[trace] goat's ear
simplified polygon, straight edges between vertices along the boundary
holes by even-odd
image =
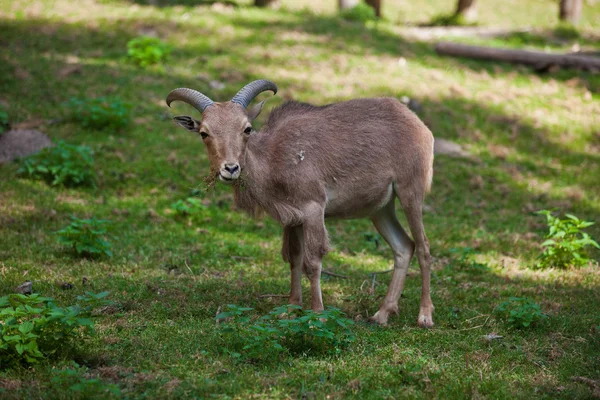
[[[172,119],[176,122],[176,123],[185,129],[191,132],[199,132],[200,122],[189,116],[177,116]]]
[[[266,100],[263,100],[251,108],[248,112],[248,117],[251,123],[258,115],[259,115]]]

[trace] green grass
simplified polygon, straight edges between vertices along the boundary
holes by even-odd
[[[550,208],[600,223],[600,137],[600,78],[592,73],[563,70],[536,76],[529,68],[437,57],[431,44],[402,37],[402,27],[386,22],[364,26],[340,20],[329,7],[306,12],[316,1],[285,2],[281,10],[257,10],[249,7],[189,6],[192,1],[165,1],[166,7],[144,5],[142,1],[6,1],[0,5],[0,103],[13,124],[38,119],[64,119],[44,129],[51,138],[94,149],[98,188],[53,188],[42,182],[16,178],[17,163],[0,166],[0,297],[30,279],[35,291],[69,305],[85,291],[109,291],[118,305],[97,318],[97,336],[82,346],[76,359],[81,377],[116,384],[128,398],[345,398],[590,398],[591,388],[572,379],[577,376],[600,378],[600,272],[596,265],[578,270],[529,270],[539,253],[546,222],[533,211]],[[286,300],[259,295],[288,293],[290,268],[279,257],[281,227],[269,219],[255,221],[233,209],[231,191],[220,186],[213,192],[198,192],[204,206],[191,217],[175,217],[170,207],[200,190],[209,165],[201,141],[172,124],[170,115],[190,110],[182,104],[169,111],[163,100],[173,87],[194,87],[216,100],[228,100],[245,82],[264,77],[277,83],[281,91],[267,103],[267,109],[289,98],[320,104],[363,96],[408,96],[420,100],[423,118],[436,136],[454,140],[474,154],[470,160],[436,156],[433,189],[426,202],[425,223],[435,261],[432,283],[436,326],[432,331],[416,328],[421,282],[416,264],[410,269],[399,312],[385,329],[362,322],[377,309],[391,277],[380,274],[374,296],[361,286],[371,272],[389,269],[392,260],[386,245],[376,246],[369,220],[327,222],[334,250],[324,259],[325,268],[349,276],[346,280],[324,276],[323,300],[356,320],[356,341],[339,356],[290,356],[275,364],[239,363],[221,352],[214,318],[219,308],[233,303],[265,313]],[[557,5],[540,0],[530,0],[512,21],[508,13],[480,10],[480,24],[513,27],[529,24],[539,28],[535,35],[510,39],[468,39],[479,43],[544,49],[554,24]],[[132,105],[132,124],[120,130],[93,131],[68,120],[64,103],[71,98],[115,96]],[[76,257],[59,243],[56,232],[69,223],[71,216],[111,220],[113,258],[89,259]],[[36,367],[0,371],[0,398],[74,397],[52,383],[59,369],[71,365],[59,359]],[[528,297],[550,317],[531,329],[515,330],[493,314],[496,306],[511,297]],[[169,63],[139,69],[127,60],[127,41],[151,33],[174,47]],[[423,22],[432,16],[450,12],[454,1],[429,2],[413,15],[408,1],[392,7],[384,10],[390,21]],[[577,41],[584,47],[598,46],[598,5],[586,7],[580,37],[552,46],[564,51]],[[452,248],[475,247],[477,263],[455,263]],[[484,337],[493,332],[505,338],[488,342]],[[587,230],[598,241],[600,224]],[[211,89],[210,81],[223,82],[223,90]],[[395,19],[393,9],[411,16]],[[308,283],[304,282],[304,298],[309,298]],[[70,291],[61,288],[66,281],[74,286]]]

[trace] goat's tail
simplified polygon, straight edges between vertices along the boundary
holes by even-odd
[[[426,180],[425,191],[426,194],[430,192],[431,190],[432,181],[433,177],[433,167],[430,167],[428,171]]]
[[[432,146],[430,154],[431,156],[429,161],[426,166],[425,187],[425,193],[429,193],[431,190],[432,183],[433,177],[433,162],[434,158],[433,147],[434,138],[432,138]]]

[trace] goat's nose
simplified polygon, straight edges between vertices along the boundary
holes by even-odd
[[[224,169],[228,172],[233,175],[239,169],[239,165],[236,163],[234,164],[224,164]]]

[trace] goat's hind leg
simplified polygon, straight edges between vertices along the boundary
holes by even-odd
[[[398,312],[398,302],[404,286],[405,279],[414,250],[414,243],[407,234],[398,221],[396,215],[394,205],[393,198],[389,203],[371,217],[371,219],[376,228],[393,250],[394,258],[394,267],[387,294],[381,305],[379,310],[370,320],[386,326],[389,314]]]
[[[283,259],[290,263],[291,277],[291,287],[289,300],[289,304],[302,305],[302,288],[301,283],[304,247],[303,226],[297,226],[295,227],[284,227],[283,237],[282,252]]]
[[[430,246],[424,230],[422,211],[423,202],[422,197],[413,195],[408,192],[399,194],[401,203],[411,230],[412,235],[416,244],[416,251],[421,271],[422,283],[422,290],[418,320],[418,326],[426,328],[431,328],[434,324],[432,316],[434,309],[430,294],[430,278],[431,263]]]

